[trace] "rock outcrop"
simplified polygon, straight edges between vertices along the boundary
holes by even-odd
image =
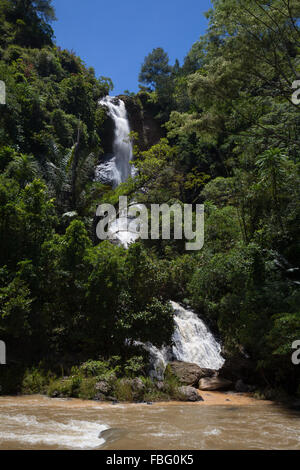
[[[215,376],[217,377],[204,378],[200,379],[198,387],[200,390],[207,391],[219,391],[229,390],[233,387],[233,383],[231,381]]]
[[[180,383],[184,385],[192,386],[196,386],[201,378],[208,377],[212,377],[215,375],[216,371],[209,369],[200,368],[197,364],[175,361],[168,364],[167,370],[167,374],[170,373],[177,377]]]
[[[188,386],[180,386],[178,390],[182,397],[182,401],[187,401],[191,402],[204,401],[202,397],[200,396],[198,392],[194,387]]]
[[[235,391],[239,393],[246,393],[253,392],[255,389],[255,387],[244,383],[245,382],[241,379],[239,379],[235,384]]]
[[[240,380],[242,380],[246,383],[252,385],[257,383],[258,379],[258,375],[256,371],[255,364],[248,358],[241,355],[237,355],[235,356],[230,356],[226,358],[226,361],[222,368],[218,372],[218,376],[225,379],[229,380],[235,383]]]
[[[155,119],[155,116],[159,113],[156,105],[149,100],[149,94],[141,92],[139,94],[133,97],[125,95],[121,95],[118,97],[125,102],[127,112],[131,130],[138,133],[139,137],[137,144],[142,151],[149,149],[153,145],[157,144],[164,135],[160,122]]]

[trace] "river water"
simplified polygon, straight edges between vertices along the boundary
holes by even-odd
[[[300,449],[300,414],[295,411],[291,411],[277,405],[257,402],[242,406],[232,405],[206,405],[202,402],[194,404],[168,403],[149,405],[122,404],[114,405],[72,400],[51,399],[39,396],[32,397],[0,397],[0,449],[39,449],[141,450],[146,449],[152,450],[243,449]]]

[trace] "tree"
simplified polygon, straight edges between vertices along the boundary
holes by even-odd
[[[52,0],[12,0],[4,5],[4,10],[8,21],[16,25],[15,40],[18,44],[25,45],[31,47],[39,47],[48,44],[52,44],[52,38],[54,33],[49,23],[55,20],[55,12],[52,4]]]
[[[26,184],[32,181],[38,174],[38,166],[36,161],[34,157],[24,154],[19,155],[21,156],[16,156],[9,165],[7,171],[9,175],[14,177],[19,183],[21,187],[25,187]]]
[[[13,10],[16,15],[22,15],[24,17],[31,15],[34,13],[36,14],[46,22],[50,22],[56,20],[54,8],[53,9],[52,0],[11,0]]]
[[[139,83],[149,85],[152,89],[156,89],[163,86],[166,80],[169,78],[173,68],[169,64],[169,57],[167,53],[161,48],[156,48],[146,57],[142,66],[139,78]]]
[[[286,174],[288,158],[285,154],[282,149],[276,148],[274,149],[266,150],[262,155],[257,158],[256,163],[259,172],[260,182],[263,185],[270,188],[274,204],[277,217],[281,226],[282,226],[282,222],[280,212],[279,192],[283,181]]]

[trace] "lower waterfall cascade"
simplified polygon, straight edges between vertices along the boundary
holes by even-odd
[[[173,336],[173,346],[159,349],[150,343],[142,346],[150,353],[151,366],[151,370],[150,374],[153,378],[162,379],[164,374],[165,369],[168,363],[174,360],[196,364],[202,368],[217,370],[221,369],[225,361],[221,354],[221,346],[214,337],[205,324],[192,310],[184,308],[175,302],[171,302],[174,313],[175,330]]]

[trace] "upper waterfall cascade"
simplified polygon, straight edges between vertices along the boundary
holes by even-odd
[[[130,129],[127,113],[124,101],[116,97],[107,96],[100,101],[99,104],[107,107],[109,115],[114,122],[114,131],[113,154],[106,157],[105,161],[101,163],[96,167],[95,174],[96,181],[100,181],[107,184],[111,184],[115,188],[120,184],[126,182],[130,176],[134,176],[134,166],[130,163],[133,157],[133,148],[129,137]],[[126,248],[133,242],[137,240],[138,236],[137,231],[138,224],[135,219],[121,216],[109,224],[108,233],[110,238]]]
[[[124,182],[131,176],[133,170],[130,162],[133,156],[133,151],[132,144],[129,138],[130,128],[125,103],[120,99],[115,97],[107,96],[98,103],[105,106],[108,108],[108,114],[114,122],[115,128],[114,132],[113,153],[107,160],[96,167],[96,172],[95,176],[96,180],[111,184],[115,187]]]

